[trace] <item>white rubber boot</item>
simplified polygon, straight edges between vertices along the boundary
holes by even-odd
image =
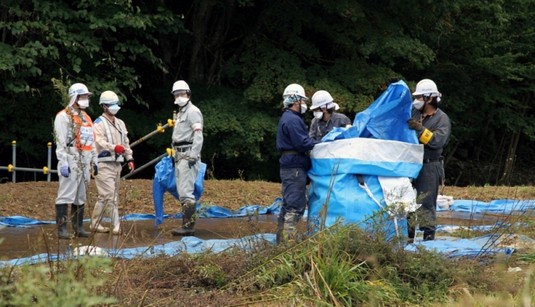
[[[99,201],[97,201],[93,210],[91,218],[90,230],[96,232],[103,233],[107,233],[111,230],[110,229],[101,225],[101,222],[103,218],[104,214],[104,204]]]
[[[116,204],[112,209],[112,224],[113,228],[112,233],[114,235],[120,235],[122,232],[120,226],[120,220],[119,216],[118,207]]]

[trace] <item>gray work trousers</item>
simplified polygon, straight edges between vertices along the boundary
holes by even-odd
[[[194,188],[197,175],[200,169],[200,159],[197,159],[196,163],[190,166],[188,158],[189,156],[189,150],[184,152],[179,152],[175,153],[175,169],[177,192],[179,196],[179,200],[182,204],[187,201],[194,202],[195,204]]]
[[[413,183],[414,188],[417,190],[417,202],[423,204],[416,213],[419,217],[420,230],[434,233],[436,228],[436,206],[438,193],[440,185],[444,183],[444,170],[442,161],[433,161],[435,162],[424,163],[418,176]],[[412,215],[410,215],[408,219],[412,219]]]

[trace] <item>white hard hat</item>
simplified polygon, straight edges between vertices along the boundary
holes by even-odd
[[[292,105],[299,100],[303,99],[308,100],[308,97],[306,97],[304,88],[301,85],[297,84],[289,84],[285,89],[283,93],[283,101],[284,107],[288,107]]]
[[[432,80],[428,79],[424,79],[420,81],[419,81],[416,86],[415,92],[412,93],[413,96],[421,95],[428,96],[434,96],[432,97],[440,96],[440,94],[435,83]]]
[[[335,112],[336,110],[337,112],[340,108],[340,107],[337,103],[333,102]]]
[[[173,85],[171,93],[174,94],[175,91],[186,91],[189,95],[190,91],[191,93],[189,85],[184,81],[182,80],[177,80]]]
[[[119,98],[115,92],[107,90],[102,93],[101,92],[99,103],[101,105],[105,104],[106,105],[118,104],[119,102]]]
[[[285,96],[291,96],[296,95],[302,97],[300,98],[308,99],[308,97],[306,97],[304,88],[301,85],[297,84],[289,84],[285,89],[283,94],[283,98]]]
[[[80,95],[89,94],[87,95],[92,95],[92,93],[88,91],[88,89],[84,84],[80,83],[76,83],[72,85],[71,85],[68,90],[68,95],[70,99],[68,106],[72,106],[76,100],[76,98]]]
[[[312,105],[310,109],[310,110],[314,110],[318,108],[329,104],[333,102],[333,99],[329,92],[328,92],[324,90],[318,90],[312,97]]]

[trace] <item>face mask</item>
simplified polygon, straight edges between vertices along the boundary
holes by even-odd
[[[416,99],[414,99],[412,103],[412,107],[416,109],[417,110],[421,110],[424,105],[424,101]]]
[[[303,114],[308,110],[308,106],[306,104],[302,104],[300,105],[301,109],[301,114]]]
[[[89,105],[89,100],[87,99],[80,99],[79,101],[78,99],[78,103],[77,101],[79,107],[81,108],[79,109],[86,109]]]
[[[112,115],[116,115],[119,110],[121,109],[118,104],[115,104],[110,106],[109,105],[108,110]]]
[[[314,111],[313,113],[315,118],[319,120],[320,119],[323,117],[323,112],[321,111]]]
[[[189,101],[189,98],[185,97],[178,97],[176,98],[174,103],[180,106],[181,107],[185,106]]]

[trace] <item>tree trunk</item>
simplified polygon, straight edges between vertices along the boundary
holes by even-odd
[[[195,2],[191,16],[192,24],[192,44],[188,67],[189,74],[188,79],[192,81],[203,81],[209,84],[218,82],[223,60],[223,50],[222,46],[226,39],[234,6],[234,0],[215,1],[211,0],[202,0]]]
[[[509,184],[511,176],[514,168],[514,164],[516,159],[516,153],[521,133],[520,129],[512,134],[510,145],[509,143],[508,153],[504,165],[504,170],[500,179],[498,183],[501,184]]]

